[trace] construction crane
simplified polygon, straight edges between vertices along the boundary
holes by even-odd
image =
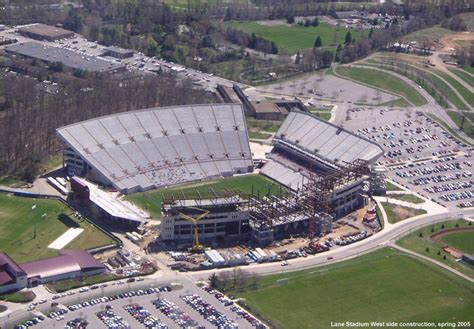
[[[202,252],[203,248],[203,247],[199,242],[198,226],[198,222],[201,220],[210,213],[210,211],[201,209],[196,207],[188,207],[188,209],[192,209],[204,212],[195,218],[190,216],[183,213],[179,213],[182,218],[192,223],[194,227],[194,243],[192,248],[191,251],[194,252],[199,253],[197,252]]]

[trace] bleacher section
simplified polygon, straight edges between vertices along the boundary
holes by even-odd
[[[352,133],[342,128],[320,119],[308,113],[300,112],[290,112],[288,116],[274,137],[274,142],[277,144],[280,140],[304,151],[314,155],[320,159],[336,165],[343,166],[358,159],[366,160],[372,163],[383,154],[382,148],[375,143]]]
[[[295,111],[290,113],[274,137],[273,141],[274,149],[267,157],[268,161],[261,169],[261,173],[293,190],[300,188],[307,182],[310,175],[326,175],[359,159],[366,160],[373,164],[383,153],[382,148],[375,143],[354,134],[330,123],[322,120],[308,113]]]
[[[59,136],[69,148],[75,152],[91,167],[90,171],[98,171],[100,175],[95,174],[93,178],[103,177],[103,184],[109,184],[125,193],[140,191],[187,182],[248,172],[252,171],[252,159],[244,117],[241,105],[233,104],[217,104],[213,105],[199,105],[149,109],[112,115],[86,121],[63,127],[57,130]]]

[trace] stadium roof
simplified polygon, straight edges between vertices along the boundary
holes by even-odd
[[[362,137],[326,121],[320,119],[309,113],[297,112],[290,112],[288,116],[274,137],[274,142],[278,143],[280,141],[291,144],[295,147],[312,154],[332,164],[345,166],[346,164],[351,163],[358,159],[366,160],[370,162],[374,162],[379,157],[383,154],[383,149],[376,143]]]
[[[60,138],[93,168],[101,173],[111,185],[125,192],[144,190],[215,177],[230,176],[235,173],[244,173],[252,170],[252,161],[245,121],[241,105],[233,104],[216,104],[212,105],[197,105],[162,108],[154,108],[106,116],[60,128],[57,131]]]
[[[112,62],[95,56],[91,56],[72,51],[70,50],[57,47],[47,46],[41,43],[32,41],[32,42],[19,43],[8,46],[5,48],[7,52],[26,57],[39,59],[43,61],[51,63],[56,62],[61,62],[64,66],[76,69],[95,72],[109,72],[126,68],[123,64]]]

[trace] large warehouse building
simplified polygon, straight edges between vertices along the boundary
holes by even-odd
[[[184,183],[234,175],[253,171],[252,159],[244,116],[241,105],[233,104],[215,104],[213,105],[198,105],[148,109],[111,115],[74,124],[57,129],[57,133],[64,143],[64,162],[70,175],[78,175],[117,189],[124,193],[142,191]]]
[[[54,41],[73,37],[75,32],[58,27],[37,23],[39,24],[33,24],[26,26],[18,28],[18,33],[26,37],[38,40]]]
[[[48,46],[38,42],[32,41],[31,42],[17,43],[6,47],[5,49],[7,53],[26,58],[40,60],[48,64],[61,62],[67,68],[91,72],[106,73],[112,73],[121,72],[126,70],[126,66],[122,64],[110,61],[94,56],[86,55],[66,49],[52,46]]]

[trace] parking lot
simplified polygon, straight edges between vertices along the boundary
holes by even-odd
[[[177,74],[178,78],[188,78],[194,81],[195,85],[206,89],[215,88],[217,84],[223,84],[231,87],[234,82],[203,72],[177,64],[158,58],[151,58],[141,53],[135,52],[134,56],[130,58],[119,59],[107,56],[101,58],[113,62],[126,64],[129,70],[137,72],[149,73],[160,69],[164,71],[173,71]],[[106,47],[95,42],[89,41],[80,35],[76,33],[74,37],[53,42],[41,41],[45,45],[57,47],[73,51],[82,55],[95,56],[101,56],[104,52]],[[15,32],[16,28],[11,28],[0,32],[0,37],[11,38],[15,38],[20,42],[39,41],[25,37]]]
[[[149,328],[209,328],[213,327],[224,328],[267,328],[260,321],[241,308],[228,298],[218,292],[206,287],[200,288],[190,283],[179,289],[172,289],[170,285],[153,288],[146,288],[90,299],[82,299],[81,293],[77,293],[77,300],[71,303],[63,304],[59,303],[52,311],[41,316],[37,315],[31,317],[32,321],[30,326],[34,328],[67,327],[68,322],[73,329],[72,322],[77,322],[87,323],[87,328],[138,328],[142,327]],[[17,328],[28,328],[26,327],[17,326]]]
[[[377,142],[383,148],[385,153],[378,163],[387,167],[387,173],[388,177],[408,188],[447,207],[456,207],[471,206],[474,198],[474,190],[472,186],[472,168],[473,159],[469,146],[456,139],[439,125],[428,117],[416,113],[412,110],[390,110],[379,108],[375,109],[352,109],[350,113],[350,120],[345,122],[344,126],[359,135]]]

